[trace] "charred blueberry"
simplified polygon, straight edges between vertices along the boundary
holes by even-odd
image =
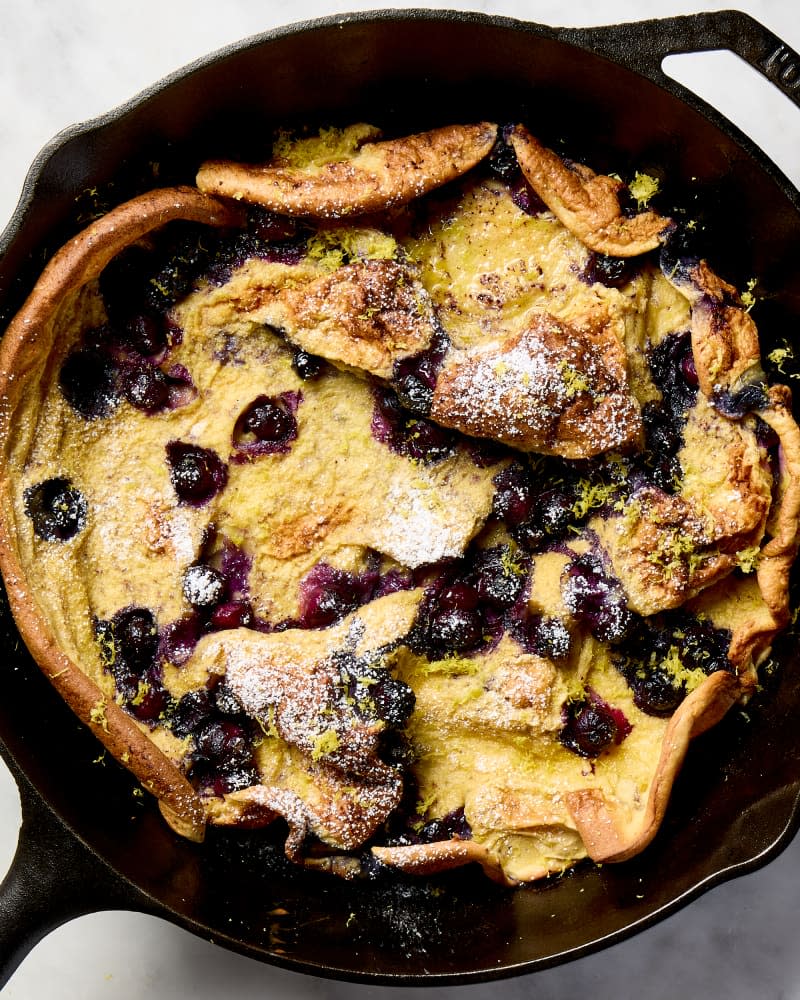
[[[31,519],[34,532],[38,537],[46,541],[66,541],[72,538],[82,530],[86,523],[88,509],[85,499],[79,490],[72,485],[68,478],[56,477],[27,488],[23,495],[25,513]]]
[[[166,449],[170,478],[174,490],[180,502],[197,507],[202,506],[223,489],[227,482],[227,468],[214,450],[178,441],[167,443]]]
[[[564,726],[560,733],[560,741],[566,748],[579,755],[588,758],[596,758],[616,740],[618,733],[617,724],[613,714],[604,704],[588,699],[583,701],[569,702],[563,708]]]
[[[325,361],[321,358],[301,350],[295,352],[292,361],[292,367],[298,377],[305,381],[309,381],[318,378],[324,369],[325,365]]]
[[[193,564],[186,569],[183,576],[182,587],[184,595],[189,604],[196,608],[209,608],[218,604],[222,599],[226,589],[226,582],[222,574],[210,566],[199,564]]]
[[[117,369],[109,357],[101,352],[88,348],[80,348],[69,354],[63,363],[59,373],[59,387],[70,406],[83,417],[90,420],[108,416],[114,409],[118,401],[116,384],[117,378]]]

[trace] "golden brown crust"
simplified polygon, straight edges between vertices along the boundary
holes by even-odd
[[[474,125],[448,126],[394,140],[364,144],[355,155],[314,169],[271,165],[251,165],[222,161],[209,161],[202,164],[196,178],[199,189],[207,193],[257,203],[281,214],[330,218],[359,215],[403,204],[463,174],[488,154],[496,138],[496,126],[488,122]]]
[[[629,609],[646,616],[662,610],[679,607],[691,596],[732,571],[736,564],[735,559],[714,549],[704,523],[692,506],[679,496],[667,494],[653,487],[645,487],[634,494],[629,504],[627,517],[598,519],[593,524],[601,545],[608,556],[614,576],[622,583]]]
[[[384,379],[390,378],[396,362],[425,350],[430,344],[435,332],[432,307],[425,291],[407,266],[390,260],[367,260],[342,266],[330,273],[320,275],[317,268],[300,265],[274,265],[258,268],[247,288],[247,297],[234,302],[243,315],[250,315],[278,330],[290,343],[317,356],[361,370]]]
[[[460,352],[451,352],[438,376],[430,415],[433,420],[468,434],[500,441],[525,451],[533,451],[575,459],[588,457],[633,443],[641,434],[641,413],[629,385],[624,350],[610,327],[601,323],[573,326],[546,314],[534,314],[527,328],[503,341]]]
[[[789,574],[800,544],[800,430],[790,411],[791,397],[789,389],[784,386],[773,386],[769,393],[770,405],[759,413],[761,418],[773,428],[779,438],[781,468],[777,502],[771,515],[768,527],[772,536],[762,550],[757,572],[759,584],[763,597],[774,618],[776,631],[786,625],[789,619]]]
[[[26,583],[15,545],[8,535],[6,517],[0,521],[0,561],[10,607],[23,640],[45,675],[80,720],[88,726],[110,753],[132,771],[144,787],[164,802],[170,814],[175,817],[174,827],[191,840],[203,840],[204,816],[199,797],[190,783],[129,716],[112,700],[70,659],[61,651],[45,622]],[[8,512],[7,486],[4,482],[2,502]]]
[[[122,204],[83,230],[57,252],[45,267],[33,291],[8,328],[0,345],[0,399],[13,398],[14,388],[9,375],[18,381],[27,369],[29,361],[41,354],[40,330],[67,295],[97,277],[115,255],[150,232],[175,219],[192,221],[214,226],[237,226],[242,224],[243,216],[237,209],[187,186],[154,190]]]
[[[704,260],[687,269],[678,267],[674,273],[665,275],[691,302],[691,332],[692,350],[701,392],[709,398],[722,391],[734,393],[751,382],[763,381],[757,328],[748,311],[741,303],[736,289],[714,273]]]
[[[509,141],[516,153],[524,176],[536,193],[564,226],[592,250],[607,255],[626,257],[640,255],[659,246],[671,225],[670,221],[649,210],[630,217],[623,217],[617,195],[623,183],[610,177],[596,174],[588,167],[581,165],[567,166],[557,154],[545,147],[522,125],[516,125],[510,132]]]
[[[413,875],[431,875],[473,863],[479,864],[486,875],[494,881],[507,886],[520,884],[505,874],[501,865],[485,847],[470,840],[453,839],[426,844],[391,847],[372,847],[372,854],[382,863]]]
[[[190,839],[202,840],[205,819],[199,797],[187,779],[154,744],[136,723],[62,652],[47,625],[26,582],[16,542],[9,528],[15,522],[9,484],[16,470],[9,467],[9,433],[22,398],[27,390],[26,373],[48,348],[48,323],[66,296],[97,276],[117,253],[147,233],[174,219],[187,219],[213,225],[236,225],[241,219],[237,212],[189,187],[157,190],[125,203],[85,229],[52,258],[23,307],[11,323],[0,346],[0,435],[4,452],[0,496],[4,516],[0,520],[0,562],[12,611],[22,636],[47,677],[81,720],[89,726],[108,750],[137,776],[144,786],[164,802],[173,826]]]

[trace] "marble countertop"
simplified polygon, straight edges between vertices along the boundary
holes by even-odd
[[[281,24],[327,14],[376,8],[380,4],[353,0],[188,0],[139,0],[134,4],[109,3],[105,0],[3,0],[0,56],[0,227],[11,217],[29,164],[42,145],[63,127],[91,118],[126,100],[162,76],[227,43]],[[481,1000],[515,1000],[535,994],[538,1000],[592,996],[594,1000],[617,1000],[634,995],[642,1000],[673,1000],[674,996],[770,1000],[800,1000],[800,963],[796,919],[800,897],[800,841],[798,837],[781,856],[759,871],[712,890],[675,915],[626,942],[564,966],[493,984],[431,989],[430,995],[443,1000],[466,994]],[[9,1000],[129,1000],[178,998],[244,1000],[268,995],[283,1000],[317,997],[371,998],[410,995],[412,990],[342,984],[276,969],[222,949],[152,916],[106,911],[79,918],[54,931],[32,950],[4,989]],[[776,162],[795,185],[800,185],[800,111],[731,53],[723,52],[670,58],[665,69],[707,99],[751,136]],[[441,6],[498,13],[554,25],[588,25],[701,11],[706,4],[633,0],[526,0],[455,1]],[[800,20],[794,5],[780,0],[753,0],[737,4],[800,51]],[[11,776],[0,762],[0,875],[11,865],[20,821],[19,799]],[[423,6],[415,3],[393,3],[393,8]]]

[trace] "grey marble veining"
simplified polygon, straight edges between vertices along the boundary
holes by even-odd
[[[124,101],[160,77],[229,42],[281,24],[320,15],[380,6],[373,2],[298,0],[225,0],[140,0],[135,4],[90,0],[0,0],[0,227],[12,216],[28,166],[40,147],[60,129],[91,118]],[[563,998],[673,1000],[677,997],[735,1000],[800,1000],[800,955],[796,917],[800,907],[800,838],[765,868],[710,891],[670,918],[627,941],[592,956],[527,977],[474,986],[430,989],[430,1000],[453,1000],[457,997],[552,1000]],[[259,998],[375,998],[412,996],[412,990],[352,986],[274,969],[216,947],[158,919],[113,911],[80,918],[53,932],[33,950],[5,989],[9,1000],[131,1000],[145,997],[244,1000]],[[729,53],[669,60],[669,71],[714,103],[767,151],[794,183],[800,185],[800,112]],[[632,0],[576,0],[572,3],[516,0],[454,3],[439,6],[495,12],[551,24],[594,24],[703,10],[705,4]],[[800,50],[800,22],[795,5],[781,0],[756,0],[738,4]],[[0,764],[0,871],[11,864],[19,822],[18,797],[10,775]],[[417,3],[392,3],[393,7],[423,6]]]

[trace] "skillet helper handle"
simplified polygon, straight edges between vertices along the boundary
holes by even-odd
[[[131,908],[131,891],[97,856],[62,823],[23,776],[14,769],[21,796],[22,822],[17,849],[10,871],[0,886],[0,990],[4,986],[23,959],[46,934],[74,917],[109,908]]]
[[[606,55],[657,82],[668,80],[661,67],[663,60],[668,55],[726,49],[737,54],[778,88],[800,108],[800,55],[770,30],[748,14],[733,9],[710,12],[579,30],[566,33],[566,38]]]

